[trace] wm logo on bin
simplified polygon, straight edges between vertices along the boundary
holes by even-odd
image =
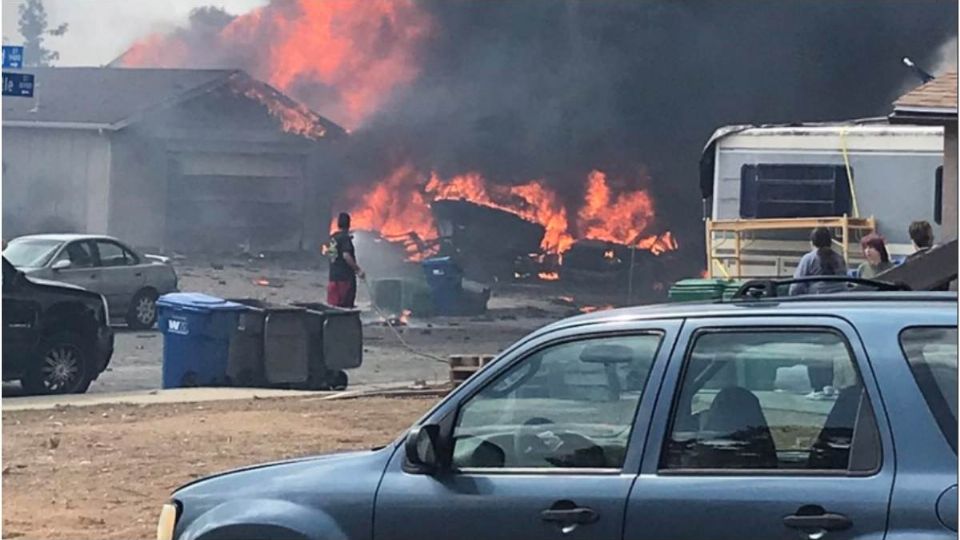
[[[171,333],[185,335],[189,334],[188,328],[187,321],[174,319],[170,319],[168,322],[168,331]]]

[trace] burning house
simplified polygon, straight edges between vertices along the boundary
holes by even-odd
[[[238,70],[73,68],[36,68],[37,84],[35,99],[3,99],[3,225],[5,237],[38,232],[84,232],[120,235],[138,247],[184,251],[231,251],[242,245],[250,249],[291,250],[316,247],[326,238],[330,211],[330,192],[338,187],[337,142],[345,138],[345,130],[271,87]]]

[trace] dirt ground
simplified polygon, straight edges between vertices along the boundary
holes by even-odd
[[[174,488],[193,479],[227,469],[267,461],[346,450],[368,448],[390,442],[435,402],[435,398],[411,399],[368,398],[351,400],[323,401],[317,398],[282,398],[195,404],[64,408],[42,411],[3,412],[3,425],[3,538],[84,540],[153,538],[159,509]]]

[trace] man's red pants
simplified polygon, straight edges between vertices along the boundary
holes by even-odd
[[[327,304],[334,306],[348,308],[353,308],[355,303],[356,293],[356,281],[329,281],[327,291]]]

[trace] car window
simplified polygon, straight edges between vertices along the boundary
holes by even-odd
[[[767,330],[745,331],[707,331],[697,335],[687,355],[682,384],[674,406],[670,432],[661,461],[661,470],[802,470],[873,471],[879,464],[879,438],[872,410],[855,366],[855,360],[842,334],[825,329],[807,331]],[[855,442],[864,452],[854,452]]]
[[[121,246],[113,242],[103,241],[98,241],[97,246],[99,253],[100,265],[104,267],[126,266],[136,264],[136,261],[132,254],[131,254]]]
[[[459,468],[605,468],[616,469],[622,466],[637,407],[662,337],[659,333],[640,335],[600,337],[554,345],[533,354],[503,373],[462,406],[454,433],[454,465]]]
[[[917,383],[943,434],[956,452],[957,446],[958,373],[958,332],[956,327],[950,328],[910,328],[903,331],[900,336],[901,346]]]
[[[15,241],[9,244],[3,252],[3,256],[14,266],[20,268],[39,268],[45,266],[46,264],[55,253],[62,243],[62,241],[42,239],[24,239],[26,240]]]
[[[83,241],[81,242],[71,242],[58,254],[55,262],[62,260],[68,260],[71,264],[71,268],[86,268],[93,267],[95,263],[95,259],[90,242]]]

